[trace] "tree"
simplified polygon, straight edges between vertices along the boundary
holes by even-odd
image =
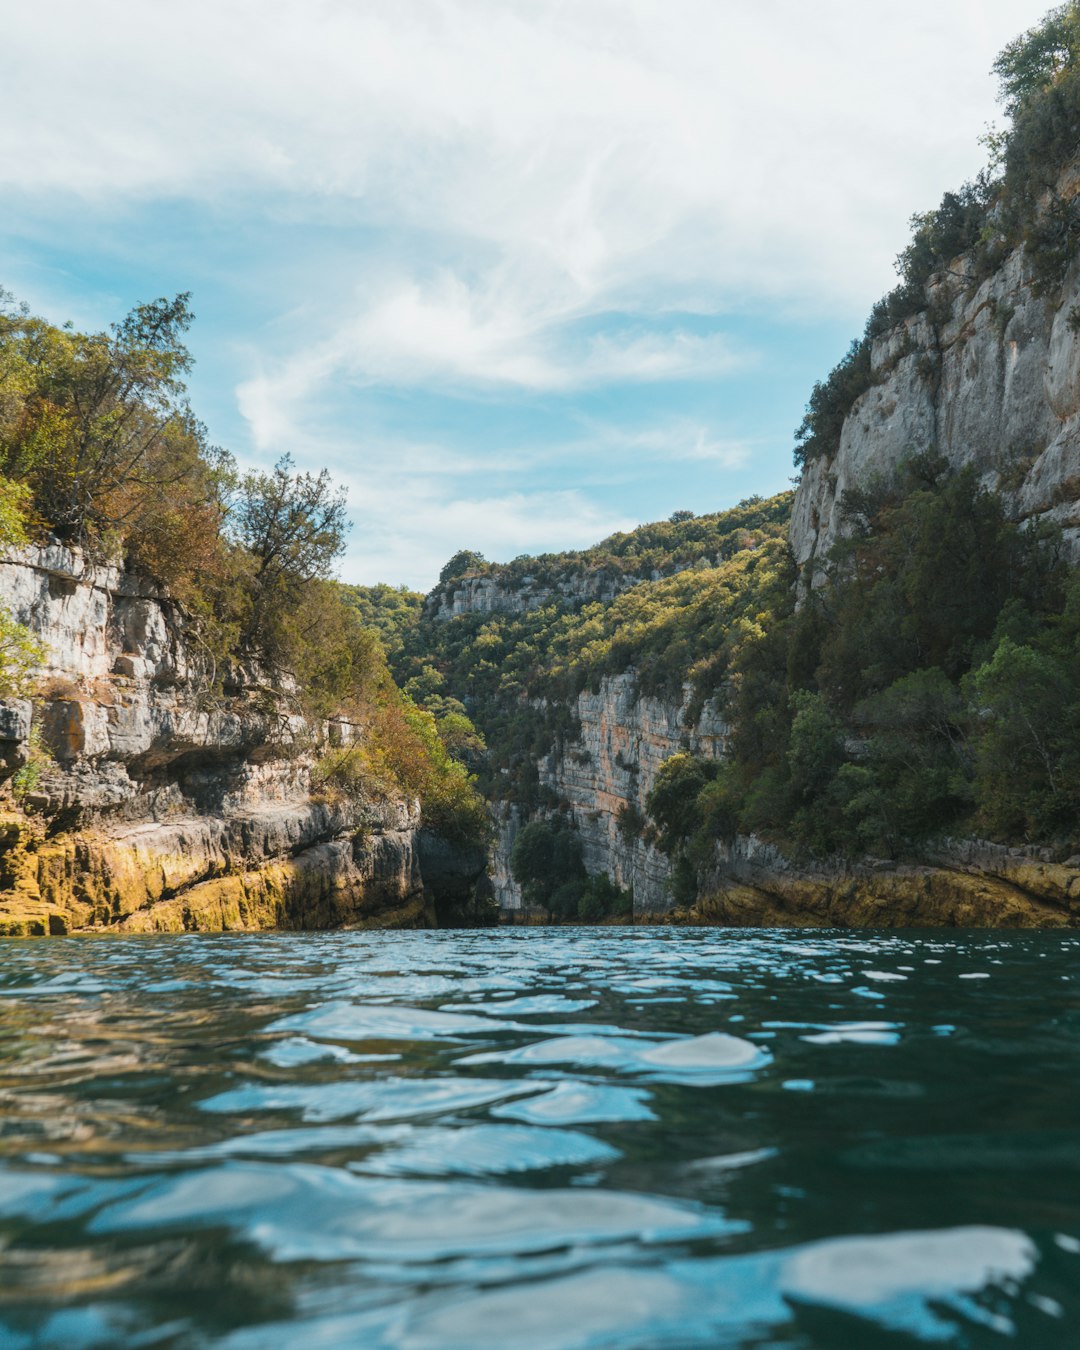
[[[1000,82],[1000,98],[1010,116],[1015,117],[1032,98],[1050,87],[1065,73],[1075,71],[1080,61],[1080,5],[1074,0],[1049,12],[1041,22],[1008,43],[996,59],[992,68]]]
[[[44,659],[45,649],[27,628],[16,621],[5,607],[0,606],[0,698],[18,697],[25,693],[30,674]],[[0,549],[19,548],[27,542],[24,519],[29,494],[25,486],[0,476]]]
[[[587,875],[583,862],[580,836],[567,825],[540,819],[529,822],[517,835],[511,854],[511,871],[529,903],[534,903],[561,917],[570,917],[575,913]]]
[[[670,855],[702,826],[703,817],[699,799],[703,790],[716,776],[719,766],[713,762],[699,759],[689,754],[679,753],[669,758],[661,767],[646,802],[648,813],[659,829],[659,846]]]
[[[439,583],[443,584],[469,573],[487,570],[489,564],[482,554],[471,550],[463,549],[454,554],[443,567],[439,575]]]
[[[7,387],[19,387],[22,397],[15,419],[3,430],[2,449],[7,473],[31,484],[37,513],[61,538],[95,546],[123,528],[135,506],[131,488],[181,482],[196,469],[200,431],[187,406],[183,378],[193,362],[181,339],[191,324],[190,295],[184,292],[170,300],[163,298],[138,306],[105,333],[87,334],[56,328],[8,304],[0,316],[0,345]]]
[[[244,476],[230,516],[234,535],[252,559],[251,604],[244,634],[246,641],[259,643],[265,653],[275,659],[286,659],[280,631],[308,585],[327,578],[335,561],[344,550],[348,525],[345,490],[334,486],[326,469],[317,475],[293,472],[292,456],[286,455],[279,460],[271,473],[251,472]]]
[[[1063,829],[1074,832],[1080,794],[1080,700],[1075,657],[1071,663],[1006,638],[1000,642],[990,660],[973,672],[966,684],[976,712],[976,800],[984,820],[993,830],[1016,837],[1043,837]]]
[[[349,524],[346,513],[346,489],[335,487],[326,468],[317,475],[294,473],[292,456],[284,455],[270,473],[252,472],[243,477],[238,501],[232,515],[236,535],[256,560],[255,583],[268,590],[281,581],[304,582],[328,576],[334,562],[344,551]]]

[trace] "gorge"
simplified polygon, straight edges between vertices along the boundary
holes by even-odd
[[[863,335],[812,393],[796,441],[796,491],[701,515],[686,510],[578,551],[492,563],[465,549],[452,557],[429,595],[334,581],[347,525],[343,498],[325,472],[298,474],[286,455],[271,473],[240,473],[229,455],[211,446],[186,400],[188,296],[141,305],[103,334],[56,328],[6,298],[0,314],[0,806],[0,934],[484,923],[503,917],[800,926],[1076,926],[1080,924],[1080,85],[1073,20],[1063,11],[1007,48],[997,62],[1010,120],[987,171],[914,220],[897,287],[874,307]]]

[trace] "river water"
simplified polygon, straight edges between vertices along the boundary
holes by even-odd
[[[395,1347],[401,1350],[567,1350],[571,1347],[833,1347],[854,1350],[922,1345],[1080,1347],[1080,935],[937,932],[921,934],[643,929],[537,930],[0,941],[0,1345],[7,1347]]]

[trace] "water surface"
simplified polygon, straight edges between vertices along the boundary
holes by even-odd
[[[569,1350],[573,1347],[831,1347],[858,1350],[931,1344],[1074,1349],[1080,1336],[1080,935],[538,929],[495,931],[0,941],[0,1345],[14,1347],[395,1347],[401,1350]]]

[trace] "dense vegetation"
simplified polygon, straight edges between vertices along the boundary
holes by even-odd
[[[379,637],[393,628],[330,577],[347,529],[344,496],[326,474],[297,473],[287,456],[269,472],[238,473],[231,455],[209,443],[187,400],[184,379],[192,360],[182,340],[192,321],[188,295],[141,305],[105,332],[87,334],[48,323],[0,292],[0,544],[10,547],[51,538],[157,581],[184,611],[187,625],[206,661],[203,697],[212,701],[250,682],[253,668],[268,674],[282,698],[289,686],[279,677],[292,674],[303,711],[317,719],[340,714],[364,728],[358,744],[320,766],[324,791],[407,793],[420,799],[425,819],[448,832],[476,838],[484,830],[484,810],[459,751],[472,730],[457,723],[444,740],[434,717],[395,687]],[[39,654],[27,633],[0,611],[0,695],[25,692]],[[409,595],[391,591],[395,603],[408,609]]]
[[[825,581],[796,607],[795,570],[785,539],[789,494],[709,517],[715,566],[705,562],[631,587],[608,604],[554,601],[532,612],[421,619],[403,633],[398,672],[421,701],[460,695],[487,738],[489,753],[478,758],[481,785],[491,797],[509,799],[533,818],[518,837],[511,864],[529,902],[558,917],[619,913],[630,901],[587,877],[566,805],[538,783],[537,760],[551,751],[575,753],[574,697],[606,674],[635,670],[638,690],[678,702],[689,683],[688,722],[708,696],[717,699],[731,726],[730,756],[721,762],[678,753],[666,762],[647,801],[648,818],[628,807],[618,822],[629,840],[643,835],[672,857],[673,899],[691,902],[719,844],[751,831],[778,843],[795,856],[917,856],[935,837],[972,834],[1009,843],[1040,841],[1069,856],[1080,846],[1080,576],[1063,564],[1056,532],[1021,528],[1006,517],[1000,497],[982,488],[971,470],[950,472],[944,462],[923,455],[908,462],[894,487],[846,495],[847,532],[828,560]]]
[[[754,499],[725,512],[647,525],[583,552],[546,556],[532,571],[524,559],[493,571],[500,584],[512,592],[522,575],[534,575],[533,590],[541,589],[540,563],[549,581],[607,567],[614,546],[624,558],[647,558],[649,570],[669,574],[633,585],[611,603],[569,601],[555,588],[540,607],[524,613],[468,614],[444,621],[430,616],[403,622],[392,665],[405,691],[440,720],[467,712],[488,747],[474,756],[479,786],[492,799],[510,799],[529,810],[557,804],[545,799],[538,782],[537,759],[574,741],[578,730],[569,703],[581,688],[634,664],[642,692],[676,692],[689,677],[704,697],[719,684],[733,652],[753,629],[774,588],[785,592],[793,580],[785,538],[791,495],[766,500]]]
[[[557,819],[534,819],[519,832],[512,849],[511,868],[516,881],[520,884],[526,907],[544,909],[549,918],[574,919],[592,922],[609,917],[630,917],[633,911],[633,893],[620,889],[604,873],[588,875],[583,861],[580,837],[568,821]]]
[[[1050,293],[1060,285],[1080,243],[1080,199],[1064,174],[1080,152],[1080,0],[1074,0],[1051,11],[1043,22],[1008,44],[994,64],[1007,121],[1004,129],[985,138],[992,157],[990,166],[958,192],[946,192],[938,209],[912,216],[912,238],[897,258],[898,286],[874,306],[864,332],[826,379],[814,385],[804,420],[796,432],[796,462],[802,464],[837,453],[843,420],[860,396],[886,374],[885,368],[871,368],[872,340],[919,312],[935,317],[934,284],[948,275],[973,288],[992,272],[1011,249],[1024,246],[1037,293]]]
[[[664,765],[647,805],[659,847],[694,867],[711,857],[715,842],[753,831],[815,856],[840,853],[903,857],[941,834],[973,833],[1007,842],[1041,841],[1055,845],[1063,856],[1076,852],[1080,836],[1080,575],[1063,565],[1054,532],[1025,529],[1006,520],[999,497],[980,488],[971,470],[949,473],[941,461],[914,459],[896,488],[845,499],[851,533],[833,552],[827,581],[796,610],[790,591],[762,621],[760,635],[743,644],[731,665],[727,695],[733,727],[732,756],[722,764],[677,755]]]

